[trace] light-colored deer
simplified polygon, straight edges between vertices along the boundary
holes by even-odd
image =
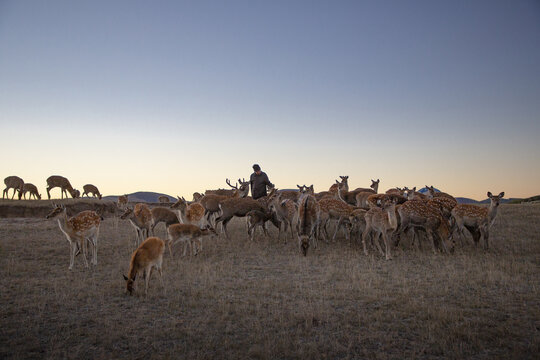
[[[29,183],[25,183],[23,186],[22,195],[23,193],[23,198],[26,199],[26,193],[29,193],[29,199],[33,198],[32,197],[33,195],[34,199],[41,200],[41,194],[39,194],[37,187],[33,184]]]
[[[168,227],[168,246],[171,257],[173,256],[172,247],[176,242],[184,242],[184,247],[183,256],[186,256],[187,247],[190,246],[193,256],[197,255],[199,251],[202,251],[202,238],[208,236],[212,237],[217,236],[217,234],[213,227],[208,226],[201,228],[192,224],[174,224]],[[199,243],[199,249],[197,249],[196,241]]]
[[[278,195],[275,197],[270,205],[270,210],[274,212],[277,218],[281,224],[283,224],[285,236],[289,226],[291,230],[291,239],[294,240],[294,235],[293,224],[296,224],[295,219],[297,215],[298,211],[296,200],[293,200],[288,198],[282,199],[283,195],[283,192],[278,192]],[[280,238],[281,228],[278,235],[278,241]],[[301,192],[294,191],[298,194]]]
[[[205,208],[199,203],[189,203],[182,197],[177,196],[178,200],[170,207],[176,210],[181,223],[186,224],[193,224],[198,226],[202,226],[205,221]]]
[[[127,208],[128,202],[128,195],[126,194],[118,197],[117,206],[120,209],[124,210]]]
[[[91,193],[93,197],[99,197],[97,198],[101,200],[102,198],[102,196],[97,187],[91,184],[87,184],[83,186],[83,192],[82,196],[88,195],[88,197]]]
[[[162,195],[158,197],[158,202],[162,204],[169,204],[170,202],[170,201],[169,197],[165,195]]]
[[[392,258],[390,251],[390,241],[394,232],[398,229],[398,223],[395,210],[396,204],[395,200],[384,199],[381,204],[381,207],[373,207],[365,215],[366,226],[362,236],[363,249],[365,254],[368,255],[366,244],[368,237],[374,235],[373,241],[374,240],[379,251],[384,255],[386,260],[391,260]],[[385,246],[385,252],[382,252],[378,238],[382,236]]]
[[[337,224],[332,239],[333,242],[341,226],[344,226],[344,228],[346,239],[350,241],[350,225],[349,218],[355,209],[354,207],[339,199],[331,197],[325,197],[317,201],[320,208],[319,221],[321,232],[324,236],[324,240],[328,242],[327,224],[331,220],[337,220]]]
[[[339,187],[340,187],[345,190],[343,191],[348,191],[349,189],[348,180],[349,176],[338,176],[342,179],[341,182],[336,180],[336,183],[332,185],[331,186],[328,191],[336,196],[337,196],[338,188]]]
[[[86,256],[87,249],[85,241],[88,241],[92,246],[92,251],[93,257],[92,261],[93,265],[97,265],[97,247],[100,223],[101,223],[101,216],[94,211],[83,211],[68,219],[66,206],[53,204],[54,209],[45,217],[48,219],[57,218],[59,227],[66,237],[70,245],[70,261],[69,270],[73,269],[74,259],[78,252],[82,249],[85,266],[88,267],[88,262]]]
[[[475,245],[477,245],[482,237],[484,238],[484,247],[487,251],[489,247],[489,229],[493,224],[496,217],[501,199],[503,198],[505,193],[501,192],[499,195],[495,196],[490,192],[486,193],[490,200],[490,204],[488,208],[470,204],[460,204],[455,206],[452,211],[452,215],[455,220],[455,223],[460,234],[462,237],[464,234],[464,228],[467,228],[473,237]]]
[[[146,204],[142,203],[137,203],[134,208],[127,208],[120,218],[123,220],[127,218],[136,230],[136,244],[139,245],[142,241],[148,237],[153,225],[153,219],[152,214],[149,208]]]
[[[51,198],[50,194],[50,190],[56,187],[61,187],[61,197],[63,200],[64,192],[66,195],[66,199],[68,191],[72,198],[80,198],[80,192],[72,187],[68,179],[64,177],[55,175],[49,177],[46,181],[48,185],[46,189],[47,190],[48,198],[49,199]]]
[[[15,195],[16,192],[18,192],[18,198],[20,201],[23,191],[24,182],[20,177],[14,176],[9,176],[4,179],[4,182],[6,186],[6,187],[3,191],[3,200],[5,196],[6,197],[9,198],[8,193],[9,189],[14,189],[14,191],[11,199],[13,199]]]
[[[160,276],[160,281],[163,288],[164,288],[162,277],[162,269],[163,255],[165,247],[164,241],[156,237],[149,237],[139,245],[137,249],[133,253],[130,262],[128,276],[123,275],[124,279],[126,282],[126,292],[132,295],[134,290],[134,283],[138,274],[143,271],[143,278],[145,281],[145,295],[147,294],[150,277],[153,269],[157,270]]]
[[[316,234],[319,222],[320,207],[315,197],[308,192],[310,191],[306,189],[301,189],[302,193],[299,202],[297,219],[298,219],[297,233],[298,237],[300,251],[306,257],[311,243],[316,247]]]
[[[433,186],[427,186],[426,184],[426,188],[428,189],[428,195],[427,193],[428,198],[441,197],[446,197],[451,199],[457,202],[455,198],[451,195],[447,193],[443,192],[436,192]]]

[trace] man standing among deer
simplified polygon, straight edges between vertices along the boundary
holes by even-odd
[[[267,186],[273,189],[274,185],[270,182],[266,173],[262,172],[260,167],[258,164],[254,164],[253,167],[254,172],[255,173],[251,174],[250,180],[252,196],[253,199],[257,199],[267,195]]]

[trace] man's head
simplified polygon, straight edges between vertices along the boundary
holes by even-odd
[[[261,172],[261,169],[259,165],[258,164],[254,164],[253,167],[253,169],[258,176]]]

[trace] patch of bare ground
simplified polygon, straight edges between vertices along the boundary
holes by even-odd
[[[540,206],[503,205],[491,233],[491,250],[475,249],[469,238],[453,255],[433,255],[427,243],[420,252],[404,242],[394,253],[394,260],[386,261],[377,255],[364,256],[359,245],[349,244],[342,238],[331,244],[321,243],[304,258],[299,252],[296,242],[284,243],[258,234],[255,242],[247,241],[245,219],[234,220],[230,226],[232,241],[217,239],[205,242],[202,253],[195,257],[181,257],[181,246],[177,245],[174,259],[165,253],[163,266],[165,289],[153,275],[147,298],[141,295],[145,286],[138,280],[137,296],[127,297],[122,274],[127,272],[136,233],[128,223],[107,218],[102,224],[99,240],[98,266],[85,270],[81,256],[76,257],[74,271],[68,271],[69,258],[68,244],[55,221],[33,218],[0,220],[0,358],[184,358],[195,359],[218,358],[326,358],[330,359],[361,358],[536,358],[540,352],[540,224]],[[158,225],[156,236],[165,237],[164,225]]]

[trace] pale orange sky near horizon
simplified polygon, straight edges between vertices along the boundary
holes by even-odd
[[[487,192],[505,192],[505,197],[522,198],[540,194],[540,4],[536,2],[479,1],[445,2],[417,1],[343,1],[338,4],[326,1],[261,2],[227,1],[189,2],[163,1],[158,4],[128,1],[77,2],[58,0],[50,1],[0,1],[0,151],[1,177],[16,175],[37,186],[46,199],[46,179],[51,175],[65,175],[77,189],[90,182],[108,196],[147,190],[190,198],[193,192],[226,187],[225,179],[249,178],[252,164],[258,162],[278,188],[295,188],[296,184],[314,184],[317,191],[327,190],[340,175],[349,175],[351,188],[370,186],[370,179],[381,179],[380,191],[393,187],[431,185],[456,196],[484,200]]]

